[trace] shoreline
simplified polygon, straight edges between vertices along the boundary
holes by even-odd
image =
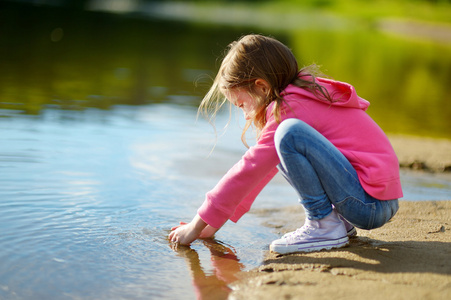
[[[381,228],[367,231],[358,229],[358,236],[350,240],[350,245],[344,248],[310,253],[279,255],[268,253],[261,266],[254,270],[238,274],[240,280],[232,285],[233,291],[228,298],[233,299],[384,299],[450,299],[451,292],[451,200],[418,202],[400,201],[400,209],[393,219]],[[271,221],[282,233],[293,230],[292,225],[299,221],[299,206],[290,208],[270,210]]]
[[[401,168],[405,168],[435,172],[451,172],[451,140],[442,138],[436,138],[415,136],[395,134],[388,134],[388,137],[398,157]]]

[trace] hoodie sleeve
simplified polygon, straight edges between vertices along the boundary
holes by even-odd
[[[268,182],[274,177],[277,172],[276,166],[280,162],[274,145],[274,134],[278,125],[274,120],[270,120],[265,127],[256,145],[250,148],[241,159],[227,172],[213,189],[207,193],[204,202],[198,210],[198,214],[206,223],[215,228],[219,228],[229,219],[235,222],[245,213],[249,210],[256,197]]]

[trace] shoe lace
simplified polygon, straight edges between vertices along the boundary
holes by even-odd
[[[294,240],[300,237],[302,238],[303,237],[310,234],[313,229],[315,228],[307,224],[304,224],[303,226],[292,232],[285,238],[288,240]]]

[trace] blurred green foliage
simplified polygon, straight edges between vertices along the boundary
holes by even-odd
[[[437,21],[451,23],[451,0],[280,0],[280,6],[285,8],[298,9],[304,8],[317,9],[343,15],[350,17],[356,17],[370,19],[385,17],[394,17],[411,18],[419,20]],[[271,1],[274,4],[279,1]]]
[[[325,73],[336,79],[352,83],[360,95],[372,103],[368,112],[386,131],[451,138],[451,97],[447,91],[451,78],[451,43],[433,41],[415,37],[388,34],[380,29],[379,21],[385,17],[406,16],[405,8],[409,6],[418,7],[409,11],[409,15],[422,15],[424,19],[433,14],[424,7],[435,7],[434,14],[445,15],[449,11],[450,1],[318,0],[297,1],[281,0],[222,6],[218,13],[227,13],[227,8],[243,8],[254,13],[253,18],[261,23],[241,23],[236,12],[232,24],[222,25],[215,21],[215,14],[208,23],[202,15],[193,15],[191,22],[166,20],[162,17],[150,17],[142,13],[116,14],[55,6],[33,5],[3,1],[0,15],[0,116],[11,116],[15,114],[38,115],[46,108],[81,110],[90,107],[108,109],[114,105],[138,105],[166,101],[189,105],[197,105],[211,82],[209,78],[215,75],[223,51],[228,43],[247,33],[262,33],[274,36],[292,48],[301,65],[320,64]],[[198,5],[204,8],[231,1],[199,1]],[[294,17],[294,26],[271,27]],[[328,26],[318,26],[329,21]]]
[[[361,18],[369,20],[384,17],[397,17],[428,21],[451,23],[451,0],[187,0],[183,1],[177,0],[142,0],[149,2],[189,2],[201,5],[241,5],[252,6],[257,9],[264,9],[274,12],[280,12],[287,11],[294,12],[319,11],[328,13],[339,14],[343,16]]]

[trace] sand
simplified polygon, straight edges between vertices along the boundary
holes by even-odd
[[[434,201],[412,202],[401,200],[399,212],[391,221],[381,228],[369,231],[359,230],[356,238],[351,239],[349,246],[339,249],[301,254],[279,255],[269,253],[260,267],[254,270],[237,274],[241,279],[232,284],[233,292],[229,295],[229,299],[349,299],[447,299],[451,299],[451,201]],[[449,171],[451,164],[451,141],[401,136],[389,136],[398,155],[402,167],[438,172]],[[295,229],[299,224],[300,206],[287,208],[259,210],[254,213],[265,215],[265,225],[282,234]]]
[[[381,299],[451,299],[451,201],[439,201],[415,202],[401,201],[399,213],[387,224],[381,228],[368,231],[358,229],[358,236],[350,240],[350,245],[340,249],[302,254],[278,255],[270,253],[258,269],[240,275],[242,279],[234,284],[230,299]],[[299,210],[297,206],[291,209],[287,208],[281,213],[277,210],[260,212],[271,218],[271,223],[283,232],[291,230],[283,224],[299,222]]]

